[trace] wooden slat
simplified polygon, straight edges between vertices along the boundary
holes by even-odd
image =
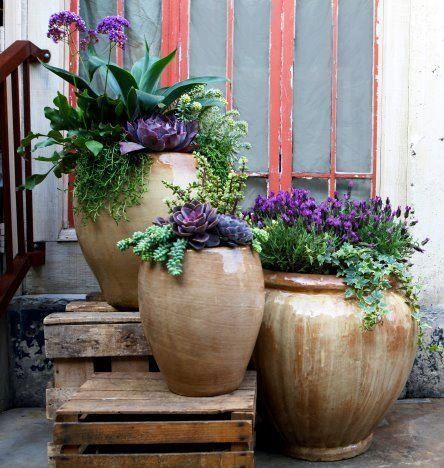
[[[64,313],[53,313],[44,318],[44,326],[61,325],[71,325],[97,324],[120,323],[141,323],[139,312],[112,312],[105,314],[99,314],[95,312],[68,312]]]
[[[116,309],[105,301],[74,301],[66,304],[66,312],[117,312],[117,309]]]
[[[94,373],[94,364],[92,359],[63,359],[54,361],[54,387],[79,387]]]
[[[114,422],[110,423],[102,422],[56,423],[54,427],[54,444],[60,444],[81,445],[86,444],[90,445],[113,444],[157,444],[190,443],[217,443],[248,442],[252,440],[252,425],[250,421],[179,421],[157,422],[149,421],[147,422]]]
[[[254,464],[253,452],[216,452],[186,453],[176,454],[172,453],[150,454],[126,454],[122,455],[114,454],[75,454],[51,455],[51,461],[55,461],[55,466],[62,468],[76,468],[83,466],[93,468],[157,468],[161,467],[176,468],[192,467],[219,468],[252,468]]]
[[[140,323],[111,323],[105,324],[66,325],[50,326],[45,326],[45,344],[47,357],[52,358],[92,357],[109,356],[147,356],[152,354]]]

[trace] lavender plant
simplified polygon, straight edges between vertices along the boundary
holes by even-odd
[[[217,209],[212,207],[210,203],[204,203],[194,200],[181,206],[175,207],[172,214],[168,219],[156,218],[153,225],[147,228],[145,232],[135,232],[132,237],[119,241],[117,245],[119,250],[124,251],[133,246],[133,253],[138,256],[144,261],[151,261],[165,264],[169,273],[174,276],[180,276],[183,271],[183,260],[187,247],[196,250],[224,245],[232,247],[246,245],[251,245],[254,250],[260,251],[262,242],[266,240],[267,234],[259,228],[251,228],[242,220],[231,216],[229,223],[224,215],[218,214]]]
[[[347,286],[345,298],[356,299],[363,312],[363,329],[370,330],[383,321],[384,315],[388,312],[383,293],[392,287],[395,281],[404,294],[406,300],[412,308],[412,316],[419,322],[418,290],[409,271],[412,253],[421,252],[428,239],[420,243],[413,238],[411,229],[417,222],[411,207],[392,207],[389,199],[383,200],[379,197],[362,200],[352,200],[350,184],[348,192],[341,197],[336,194],[319,203],[305,190],[294,189],[290,192],[279,192],[268,197],[259,196],[251,210],[243,214],[250,222],[266,230],[269,238],[262,245],[261,259],[264,267],[271,270],[325,274],[334,274],[343,278]]]

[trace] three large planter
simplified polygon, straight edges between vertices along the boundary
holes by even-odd
[[[263,402],[274,425],[282,437],[285,452],[290,456],[315,461],[331,461],[353,457],[365,451],[371,443],[373,431],[385,413],[398,396],[406,382],[415,356],[417,336],[417,326],[402,296],[394,292],[387,293],[385,299],[390,311],[383,323],[371,331],[363,331],[361,327],[362,313],[355,301],[344,300],[344,284],[338,277],[330,276],[264,272],[267,293],[264,316],[255,352],[255,361],[259,371]]]
[[[153,160],[147,179],[148,188],[139,205],[128,208],[127,213],[128,220],[117,223],[108,215],[104,213],[97,218],[96,222],[88,221],[84,223],[80,214],[75,217],[75,224],[78,240],[85,258],[97,279],[105,299],[111,305],[120,309],[138,309],[137,279],[140,260],[130,252],[121,252],[117,250],[116,245],[119,240],[129,237],[136,231],[143,231],[152,224],[153,219],[158,216],[167,216],[168,210],[163,200],[171,195],[171,191],[162,184],[162,179],[184,187],[195,180],[196,171],[194,158],[191,154],[183,153],[153,153],[151,156]]]
[[[142,324],[160,369],[171,391],[188,396],[212,396],[232,392],[240,386],[255,345],[262,319],[264,306],[264,287],[262,267],[258,256],[249,246],[233,248],[225,247],[209,248],[199,251],[187,250],[184,260],[184,274],[179,277],[172,277],[162,265],[154,263],[142,263],[139,275],[139,299]]]

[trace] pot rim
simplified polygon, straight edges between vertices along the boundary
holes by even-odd
[[[310,274],[274,271],[264,269],[264,273],[265,287],[269,289],[281,289],[291,291],[318,291],[327,290],[340,291],[344,292],[347,287],[343,280],[336,276],[332,275]]]

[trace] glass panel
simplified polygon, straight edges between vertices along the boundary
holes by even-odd
[[[215,0],[192,0],[190,13],[191,17],[190,22],[190,76],[209,75],[226,76],[226,26],[227,10],[225,1]],[[219,88],[225,90],[225,85],[220,83]]]
[[[269,97],[269,40],[270,18],[270,0],[235,0],[234,5],[234,56],[233,99],[234,107],[238,109],[242,118],[249,122],[249,132],[247,140],[252,143],[252,148],[247,155],[249,159],[249,169],[254,172],[268,172],[268,149],[269,107],[268,103]]]
[[[331,20],[331,2],[323,0],[297,0],[296,5],[296,26],[294,79],[293,116],[293,170],[300,172],[329,172],[330,164],[331,82]]]
[[[79,7],[79,11],[86,23],[88,28],[96,28],[99,21],[103,17],[116,14],[116,0],[80,0]],[[105,35],[100,35],[100,41],[95,47],[97,53],[102,59],[107,60],[109,43]],[[93,82],[98,90],[103,91],[105,70],[103,66],[95,75]],[[111,61],[115,61],[115,49],[111,56]],[[83,72],[80,61],[80,71],[83,76]]]
[[[304,189],[309,190],[311,194],[317,201],[321,201],[325,199],[328,195],[328,179],[305,179],[293,178],[292,185],[295,188]]]
[[[365,199],[370,197],[371,189],[371,179],[337,179],[336,188],[337,192],[341,195],[347,192],[348,188],[348,184],[351,182],[353,183],[352,192],[351,194],[353,199]]]
[[[247,180],[247,186],[245,192],[245,198],[241,205],[242,209],[248,209],[254,205],[255,200],[258,195],[262,195],[267,196],[267,182],[268,182],[266,178],[252,177]]]
[[[373,15],[373,0],[340,0],[339,5],[338,58],[338,101],[337,124],[337,171],[342,172],[370,172],[371,162],[372,98]]]
[[[161,0],[133,0],[125,2],[125,17],[130,21],[131,27],[128,31],[128,46],[124,53],[124,63],[125,67],[129,68],[140,58],[144,56],[145,50],[144,40],[147,40],[150,50],[151,55],[159,56],[161,39]]]

